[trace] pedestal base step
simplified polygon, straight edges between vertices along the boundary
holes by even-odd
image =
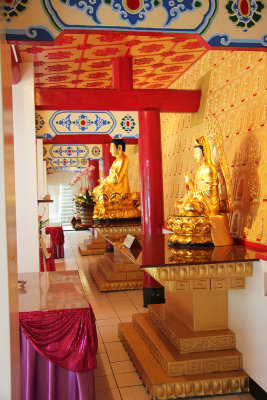
[[[181,354],[175,349],[161,332],[157,330],[155,326],[151,322],[149,318],[146,314],[134,314],[132,324],[135,329],[144,341],[153,355],[164,371],[169,376],[179,376],[213,372],[240,370],[242,367],[242,355],[236,350],[204,351],[204,352]]]
[[[102,248],[90,248],[90,249],[84,244],[82,243],[78,245],[78,249],[80,253],[82,256],[95,255],[101,255],[105,253],[106,249]]]
[[[135,264],[125,257],[125,258],[120,257],[122,256],[118,256],[116,252],[112,253],[107,253],[103,256],[103,260],[114,270],[114,272],[128,272],[135,270],[139,270],[143,275],[143,273]]]
[[[235,335],[232,331],[228,329],[197,331],[192,331],[184,325],[170,312],[166,308],[165,304],[154,304],[148,306],[148,317],[153,324],[180,353],[189,353],[220,350],[235,349],[236,345]]]
[[[101,238],[94,238],[90,239],[86,239],[84,240],[84,244],[89,248],[106,248],[106,241]]]
[[[167,376],[158,363],[134,327],[132,323],[123,323],[119,325],[119,335],[136,368],[138,373],[149,392],[151,396],[160,399],[173,399],[185,397],[214,395],[221,394],[247,392],[248,388],[249,378],[247,374],[242,370],[236,371],[196,374],[187,376],[173,377]]]
[[[108,281],[112,281],[133,280],[142,280],[143,278],[143,273],[141,269],[138,269],[132,262],[132,269],[130,272],[129,270],[116,272],[115,269],[115,265],[110,264],[106,262],[105,257],[98,259],[97,264],[98,268]]]
[[[112,281],[108,281],[105,277],[97,267],[98,266],[90,266],[89,268],[90,272],[96,283],[98,287],[101,292],[106,291],[130,290],[142,289],[143,285],[143,280],[132,280]]]

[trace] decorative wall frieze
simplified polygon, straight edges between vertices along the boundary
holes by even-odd
[[[12,2],[4,0],[1,17],[6,27],[8,40],[39,41],[52,41],[62,30],[95,30],[116,31],[135,30],[153,33],[158,32],[193,33],[198,34],[212,46],[253,47],[266,47],[266,31],[264,27],[264,16],[266,12],[266,7],[263,1],[248,0],[240,1],[229,1],[222,3],[212,0],[207,1],[191,0],[168,1],[148,0],[140,0],[133,2],[121,0],[88,0],[82,7],[79,0],[71,1],[44,0],[40,2],[23,0]],[[112,33],[107,33],[110,38],[109,41],[112,45]]]

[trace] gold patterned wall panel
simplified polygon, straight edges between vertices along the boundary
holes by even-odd
[[[209,115],[218,124],[223,141],[223,148],[228,166],[231,185],[233,193],[233,212],[230,216],[230,228],[234,237],[261,244],[267,244],[267,149],[267,130],[266,126],[267,112],[267,96],[266,92],[267,80],[267,67],[266,52],[228,52],[210,51],[188,70],[172,87],[176,89],[194,89],[198,87],[201,78],[209,73],[206,101],[203,119],[196,125],[192,122],[192,114],[161,114],[164,194],[164,205],[165,219],[174,212],[174,203],[185,194],[184,172],[189,172],[193,179],[196,172],[197,165],[193,157],[193,144],[194,138],[204,135]]]
[[[128,155],[129,159],[129,171],[128,173],[131,192],[138,192],[140,191],[139,172],[139,159],[138,146],[137,144],[135,145],[126,145],[126,154]]]

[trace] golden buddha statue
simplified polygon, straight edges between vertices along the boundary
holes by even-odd
[[[140,193],[131,193],[129,184],[128,175],[129,161],[128,157],[125,153],[125,143],[123,139],[113,139],[110,145],[110,152],[112,156],[116,158],[111,167],[108,176],[103,180],[102,184],[94,188],[93,193],[95,202],[96,202],[94,210],[94,220],[117,219],[123,219],[136,218],[140,219],[140,210],[137,208],[140,204]]]
[[[169,245],[211,245],[215,244],[221,245],[232,244],[233,241],[229,231],[227,214],[220,214],[219,182],[216,169],[211,160],[211,153],[209,143],[206,135],[196,139],[194,150],[194,158],[200,164],[195,177],[195,182],[192,181],[188,174],[185,174],[185,179],[187,194],[175,204],[175,214],[168,218],[168,227],[175,232],[170,239]],[[218,229],[219,227],[221,238],[218,239]]]
[[[215,167],[212,163],[209,144],[207,138],[204,136],[197,139],[194,148],[194,159],[201,165],[197,171],[195,179],[195,183],[192,181],[188,174],[185,174],[186,187],[188,192],[187,195],[175,204],[176,215],[200,216],[201,215],[216,215],[220,213],[220,204],[217,172]]]
[[[129,161],[128,157],[125,153],[125,143],[123,139],[114,139],[110,145],[110,152],[112,156],[116,158],[111,167],[109,173],[108,177],[104,179],[102,184],[94,188],[93,193],[96,200],[102,195],[107,195],[109,198],[112,193],[118,193],[122,195],[126,193],[130,193],[130,190],[128,178],[128,173]]]

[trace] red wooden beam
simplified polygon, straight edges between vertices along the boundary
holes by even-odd
[[[35,95],[36,110],[89,110],[132,111],[138,111],[144,109],[158,110],[161,112],[198,112],[201,95],[201,90],[184,90],[162,89],[149,90],[149,89],[82,89],[60,89],[36,88]]]
[[[54,138],[50,139],[44,139],[43,142],[45,144],[97,144],[101,144],[110,143],[112,139],[108,134],[84,134],[76,135],[78,134],[61,135],[57,134]],[[128,144],[138,144],[138,139],[136,138],[124,138],[125,143]]]
[[[123,57],[118,57],[113,59],[113,88],[115,89],[128,90],[132,89],[133,80],[132,79],[132,58],[127,56]]]

